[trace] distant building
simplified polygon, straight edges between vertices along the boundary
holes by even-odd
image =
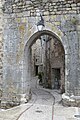
[[[51,38],[53,37],[46,35],[48,36],[44,35],[46,36],[42,36],[42,39],[37,40],[35,44],[32,47],[32,60],[33,72],[32,76],[34,76],[35,74],[35,76],[39,74],[37,73],[43,73],[43,80],[42,82],[43,86],[52,88],[52,89],[56,88],[57,89],[62,89],[62,85],[64,88],[65,84],[65,76],[64,78],[65,74],[65,56],[64,49],[62,45],[62,43],[60,43],[60,41],[55,38]],[[55,83],[56,82],[56,78],[57,80],[57,87]],[[44,37],[45,41],[43,39]],[[47,81],[46,79],[47,77]]]

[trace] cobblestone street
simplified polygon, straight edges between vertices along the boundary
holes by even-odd
[[[80,120],[80,118],[75,118],[74,115],[79,114],[79,108],[77,112],[77,107],[66,107],[62,106],[61,101],[60,103],[61,99],[61,94],[59,94],[59,91],[55,90],[53,90],[45,89],[38,85],[35,85],[35,81],[32,88],[32,99],[28,102],[30,103],[24,104],[23,104],[19,106],[6,110],[1,110],[0,113],[0,120]]]

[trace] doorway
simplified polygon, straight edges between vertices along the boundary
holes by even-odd
[[[35,65],[35,76],[39,75],[38,74],[38,65]]]
[[[60,68],[52,68],[52,78],[53,76],[52,80],[53,78],[53,83],[51,83],[55,85],[53,85],[54,87],[54,89],[60,89],[61,83],[61,73],[60,75],[61,71],[60,73]]]

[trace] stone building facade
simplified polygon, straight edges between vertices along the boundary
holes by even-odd
[[[0,51],[1,55],[0,62],[0,71],[2,71],[2,63],[3,61],[3,79],[2,88],[3,92],[2,99],[2,105],[11,104],[19,104],[24,100],[25,103],[30,97],[31,93],[30,81],[31,79],[31,47],[40,36],[45,35],[49,35],[56,38],[57,39],[61,42],[64,48],[65,54],[65,93],[63,96],[63,101],[66,105],[67,103],[71,105],[73,104],[77,105],[75,104],[80,105],[80,2],[75,0],[54,0],[54,2],[51,0],[50,2],[47,0],[45,4],[44,0],[42,2],[34,0],[29,5],[29,1],[18,1],[12,0],[14,1],[9,0],[11,1],[6,1],[2,3],[3,5],[3,9],[2,7],[3,12],[3,40],[2,38],[2,28],[1,29],[0,37],[1,37],[0,41],[1,47]],[[40,17],[37,13],[38,9],[42,8],[41,9],[41,13],[43,17],[45,22],[45,26],[43,31],[38,31],[37,28],[37,23]],[[2,61],[3,54],[1,54],[4,53],[4,57]],[[3,45],[3,52],[2,49],[2,43]],[[32,4],[34,4],[32,6],[28,6]],[[2,76],[2,72],[0,73],[1,75],[0,76]]]
[[[65,55],[63,46],[62,46],[61,42],[54,37],[52,38],[50,37],[48,41],[46,43],[46,54],[45,52],[46,57],[44,63],[44,68],[45,66],[44,72],[44,74],[46,70],[45,78],[47,76],[48,87],[49,86],[51,87],[49,88],[56,89],[61,89],[62,91],[62,87],[66,86],[65,85],[65,81],[64,83],[65,79],[64,77],[65,73],[65,60],[64,55]]]
[[[39,38],[32,46],[32,76],[37,76],[39,72],[44,71],[42,70],[43,68],[42,69],[43,64],[43,47],[41,45],[41,40]]]

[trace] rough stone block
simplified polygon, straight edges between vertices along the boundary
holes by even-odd
[[[73,95],[69,97],[68,95],[64,94],[62,96],[62,104],[65,106],[70,106],[79,107],[80,105],[80,96],[73,96]]]

